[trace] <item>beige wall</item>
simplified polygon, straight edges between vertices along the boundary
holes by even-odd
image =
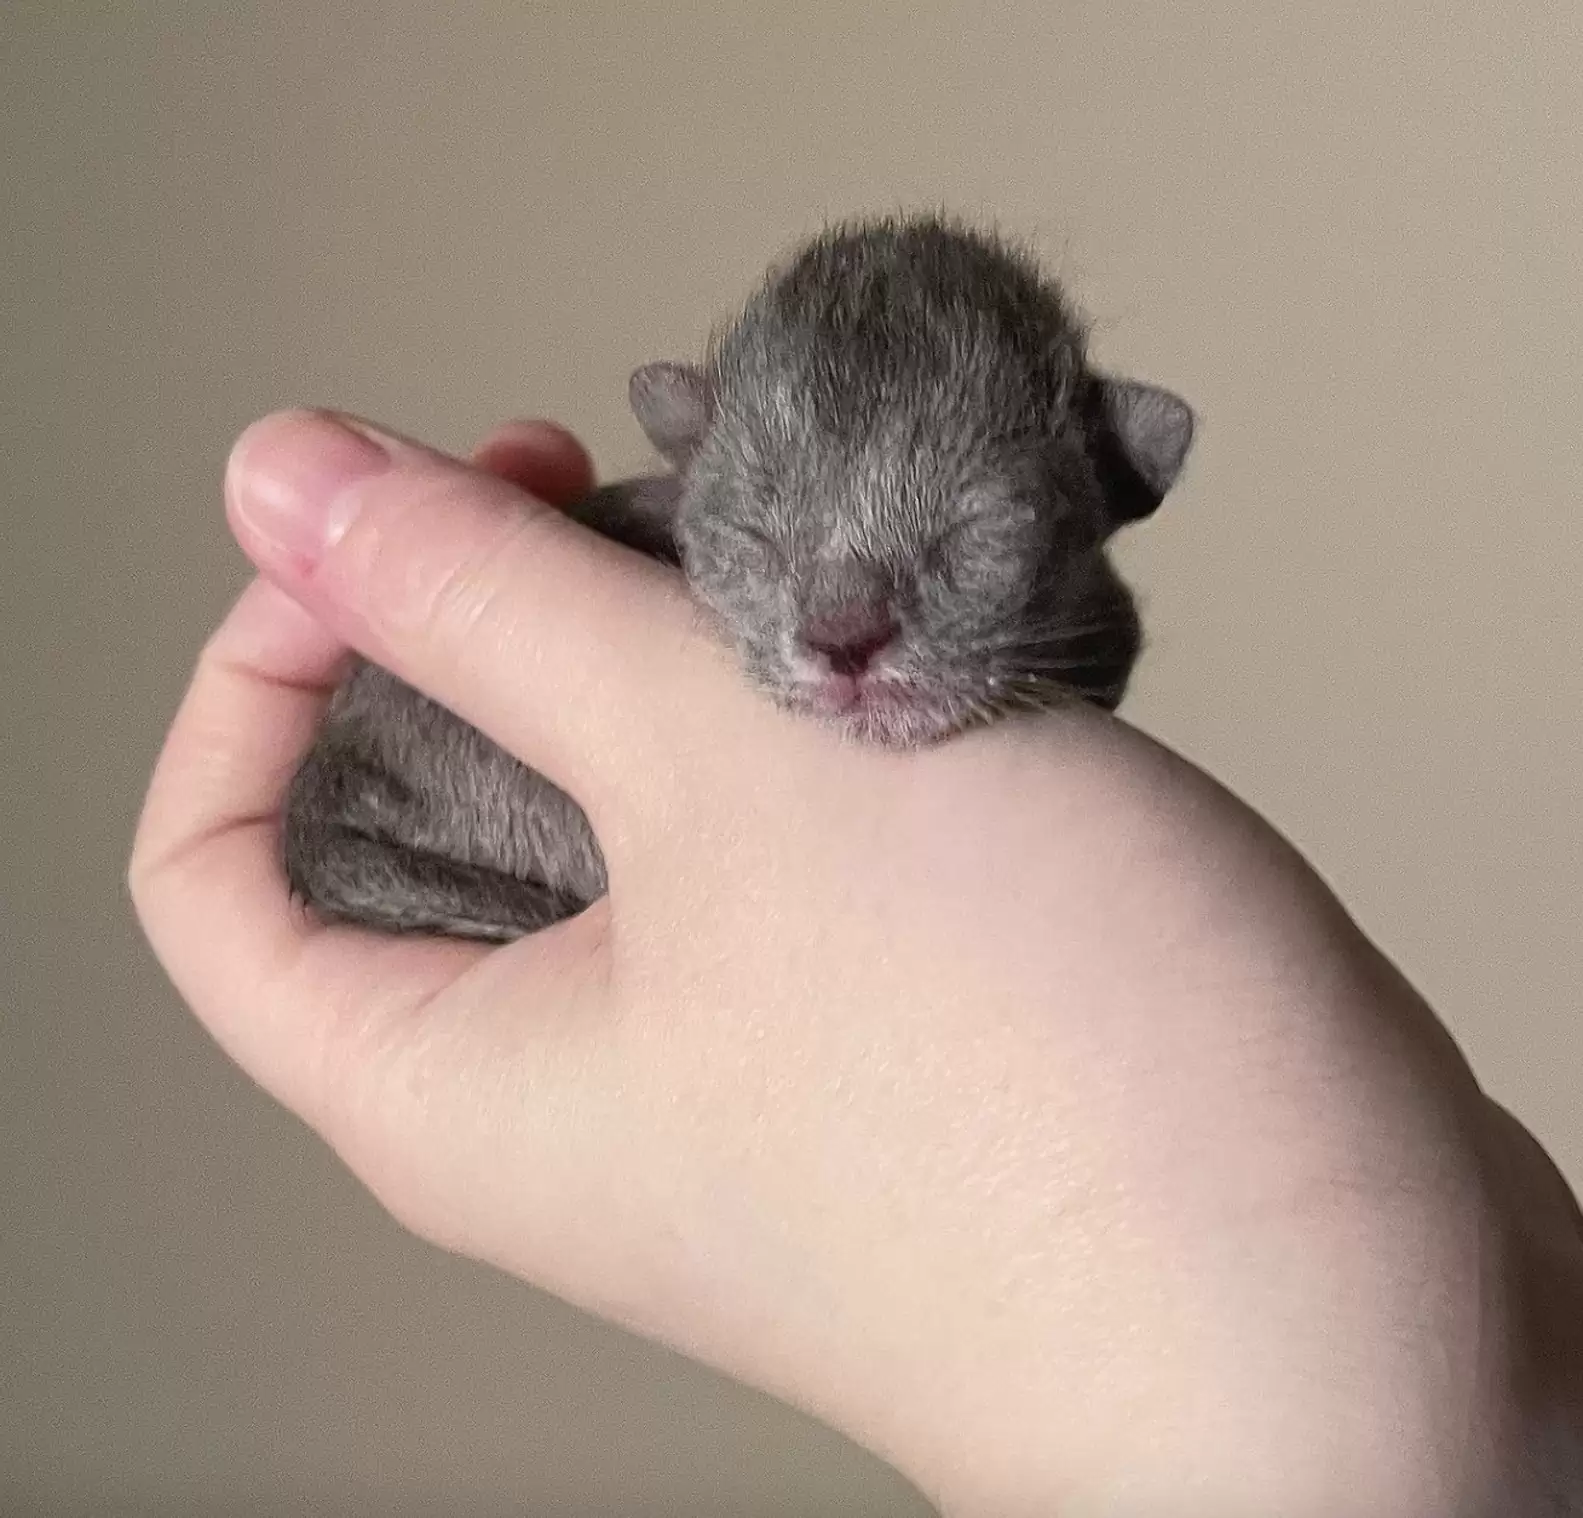
[[[1188,483],[1126,553],[1149,597],[1155,642],[1130,715],[1221,774],[1292,833],[1444,1013],[1482,1073],[1581,1179],[1583,610],[1580,10],[1577,5],[969,4],[264,4],[11,2],[0,9],[5,276],[1,289],[5,846],[0,1046],[0,1511],[226,1511],[423,1513],[919,1513],[898,1481],[801,1419],[402,1236],[306,1135],[234,1075],[181,1010],[128,923],[120,871],[141,784],[198,642],[244,577],[217,508],[218,473],[231,435],[265,408],[305,400],[343,404],[456,447],[504,414],[552,413],[582,429],[612,471],[642,458],[622,387],[637,360],[691,349],[775,250],[828,214],[937,199],[1035,235],[1100,320],[1099,354],[1178,387],[1200,407],[1203,433]]]

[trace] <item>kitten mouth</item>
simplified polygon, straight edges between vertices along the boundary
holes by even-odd
[[[929,690],[890,676],[827,674],[815,680],[799,684],[792,692],[792,702],[865,742],[894,747],[919,746],[941,740],[966,724],[970,717],[963,704],[943,692]]]

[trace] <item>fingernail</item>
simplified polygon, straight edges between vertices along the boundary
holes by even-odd
[[[368,434],[325,412],[292,412],[270,417],[246,430],[234,448],[227,468],[226,491],[234,514],[249,533],[300,568],[310,568],[350,525],[359,503],[350,488],[382,471],[391,463],[389,453]]]
[[[550,447],[564,449],[570,444],[575,445],[575,441],[565,428],[547,420],[535,419],[522,419],[511,422],[505,430],[514,441],[536,447]]]

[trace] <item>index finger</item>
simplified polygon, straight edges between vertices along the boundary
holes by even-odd
[[[337,1088],[358,1066],[355,1052],[454,981],[488,952],[480,946],[436,940],[388,939],[321,923],[290,899],[280,859],[279,812],[291,773],[309,744],[348,654],[346,648],[273,585],[255,580],[207,644],[157,762],[135,838],[127,882],[144,932],[178,990],[226,1052],[277,1099],[321,1129],[338,1105]]]

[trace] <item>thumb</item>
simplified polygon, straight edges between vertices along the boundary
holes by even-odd
[[[619,836],[634,821],[633,808],[665,805],[664,776],[690,733],[727,731],[710,710],[742,700],[721,650],[705,635],[678,575],[602,538],[495,475],[347,417],[287,411],[255,423],[237,442],[226,473],[227,506],[234,533],[260,571],[356,650],[439,701],[578,798],[595,822]]]

